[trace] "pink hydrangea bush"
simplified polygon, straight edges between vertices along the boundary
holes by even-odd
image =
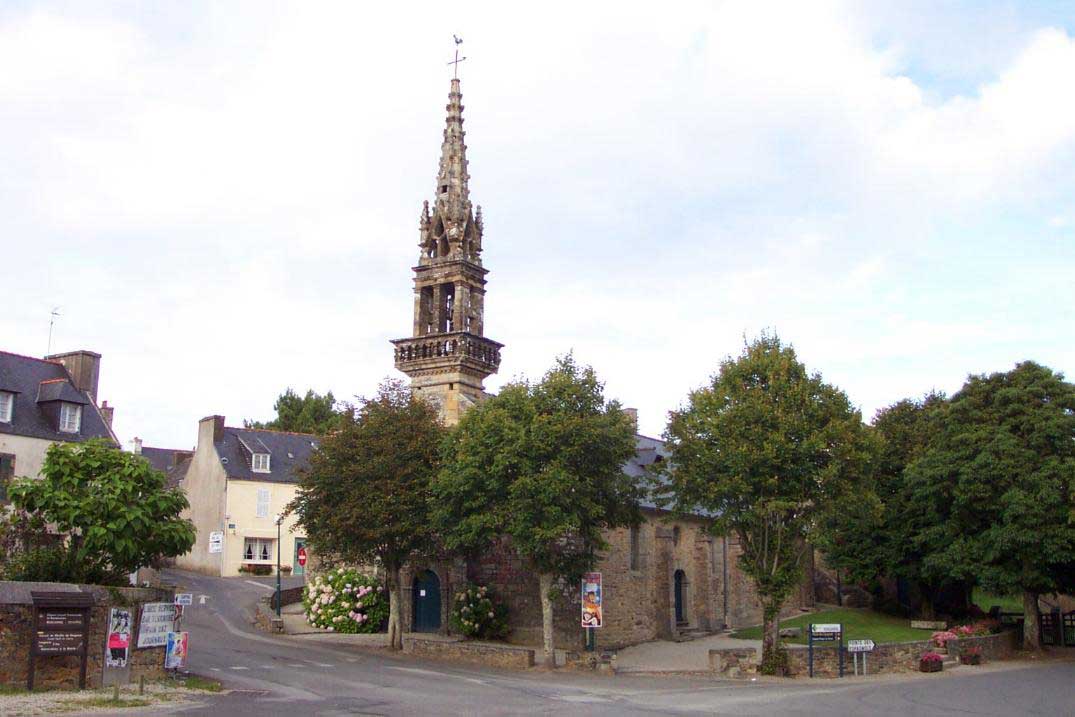
[[[931,641],[938,647],[944,648],[949,640],[957,640],[960,636],[956,632],[945,630],[947,631],[942,631],[934,632],[931,637]]]
[[[316,577],[303,589],[303,602],[306,621],[312,626],[334,632],[349,633],[372,633],[380,631],[388,615],[388,598],[383,587],[376,578],[362,574],[351,568],[340,568]]]
[[[943,657],[939,654],[931,651],[921,654],[920,661],[929,663],[938,662],[943,662]]]

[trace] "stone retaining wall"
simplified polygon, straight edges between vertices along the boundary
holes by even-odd
[[[281,593],[281,605],[284,606],[301,602],[303,598],[303,593],[305,585],[282,590]],[[276,606],[276,593],[274,592],[269,598],[269,607],[275,611]]]
[[[990,660],[1010,659],[1021,644],[1022,636],[1018,630],[1007,630],[998,634],[975,637],[967,637],[954,640],[949,640],[946,644],[948,654],[958,658],[967,649],[974,647],[980,648],[983,661]]]
[[[102,686],[107,630],[111,607],[130,608],[134,622],[128,660],[130,681],[136,682],[142,675],[149,679],[164,677],[164,647],[136,648],[142,605],[151,602],[173,602],[173,590],[161,588],[122,588],[56,583],[37,583],[0,581],[0,685],[25,688],[33,636],[33,610],[30,591],[79,592],[93,594],[95,604],[91,609],[87,664],[87,686],[92,689]],[[40,656],[35,658],[35,689],[58,688],[77,689],[81,660],[80,656]]]
[[[919,659],[922,654],[933,649],[929,640],[897,643],[879,644],[867,655],[867,674],[895,673],[917,671]],[[839,651],[837,646],[830,645],[824,647],[814,646],[814,678],[830,678],[839,677]],[[790,676],[801,677],[809,677],[809,650],[807,646],[789,645],[787,649]],[[853,674],[853,657],[844,648],[844,675]]]
[[[495,667],[518,668],[529,668],[535,665],[535,649],[490,643],[409,637],[404,636],[403,647],[405,652],[425,657],[437,658],[476,663]]]
[[[710,669],[721,676],[733,678],[756,675],[760,664],[759,651],[755,648],[729,648],[725,649],[709,649],[709,657]]]

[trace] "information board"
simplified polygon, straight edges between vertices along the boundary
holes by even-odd
[[[83,631],[76,632],[38,631],[36,635],[36,654],[41,656],[56,655],[68,655],[81,654],[84,644]]]
[[[138,648],[166,646],[168,633],[174,630],[174,623],[177,611],[174,603],[146,603],[142,609],[141,619],[139,628],[137,646]]]
[[[212,531],[209,535],[208,553],[218,553],[222,552],[223,535],[224,536],[222,531]]]

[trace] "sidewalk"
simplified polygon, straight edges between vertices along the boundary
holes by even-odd
[[[685,642],[659,641],[646,642],[619,650],[616,655],[616,669],[618,673],[645,672],[708,672],[710,668],[708,654],[710,649],[751,648],[761,649],[761,640],[737,640],[726,635],[714,635]]]

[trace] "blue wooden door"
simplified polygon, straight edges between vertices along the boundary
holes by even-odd
[[[427,570],[415,575],[412,591],[413,615],[413,631],[418,632],[435,632],[439,630],[441,625],[441,600],[439,580],[435,573]]]

